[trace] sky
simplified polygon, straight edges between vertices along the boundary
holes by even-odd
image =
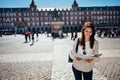
[[[37,6],[37,8],[71,8],[71,4],[72,5],[74,0],[34,0],[34,1]],[[78,4],[79,7],[83,7],[98,6],[120,6],[120,0],[76,0]],[[17,7],[15,8],[24,7],[29,7],[30,4],[32,0],[0,0],[0,8],[12,8]]]

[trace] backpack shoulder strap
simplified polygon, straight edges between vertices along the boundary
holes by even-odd
[[[79,41],[79,37],[77,40],[76,48],[75,49],[77,54],[78,50]]]

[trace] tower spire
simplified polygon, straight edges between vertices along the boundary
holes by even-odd
[[[34,5],[34,0],[32,0],[31,6],[32,5]]]

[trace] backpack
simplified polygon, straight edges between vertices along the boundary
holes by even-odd
[[[77,54],[78,51],[79,39],[80,38],[78,38],[75,50]],[[68,57],[68,62],[71,62],[69,63],[73,62],[73,60],[70,56],[70,53]]]

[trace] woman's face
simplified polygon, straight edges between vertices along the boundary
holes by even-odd
[[[85,38],[90,38],[90,37],[92,34],[92,29],[88,27],[89,28],[85,28],[84,33]]]

